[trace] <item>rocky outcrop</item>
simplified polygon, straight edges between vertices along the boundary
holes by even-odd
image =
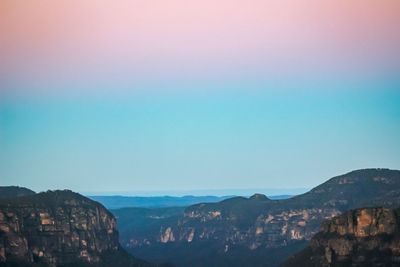
[[[233,256],[229,253],[235,253],[240,258],[253,258],[260,254],[267,254],[267,251],[277,249],[287,252],[286,256],[302,248],[301,244],[310,240],[320,229],[321,223],[350,209],[365,207],[374,207],[378,206],[390,208],[400,207],[400,171],[384,169],[368,169],[353,172],[333,178],[321,185],[304,194],[285,200],[271,200],[261,195],[257,194],[249,198],[237,197],[225,200],[217,203],[199,204],[188,207],[181,216],[173,220],[169,219],[162,220],[158,223],[159,229],[149,231],[140,235],[132,235],[126,234],[122,240],[124,246],[140,256],[149,258],[161,255],[164,248],[168,251],[172,245],[181,252],[195,247],[202,252],[202,258],[213,258],[220,257],[222,263],[218,266],[223,266]],[[260,259],[257,266],[274,266],[285,258],[283,257],[276,261]],[[187,266],[192,266],[201,259],[195,258]],[[181,256],[172,259],[179,266]],[[228,266],[239,266],[238,261],[234,261]],[[211,257],[215,251],[219,251],[219,255]]]
[[[71,265],[79,263],[101,266],[106,260],[107,255],[116,255],[121,252],[118,239],[118,233],[116,229],[116,220],[113,215],[98,203],[71,191],[50,191],[31,196],[2,199],[0,203],[0,263],[6,264],[17,263],[23,266],[29,266],[35,264],[41,264],[45,266],[56,266]],[[133,259],[128,259],[129,264],[121,266],[138,266]]]
[[[349,211],[326,222],[319,233],[311,239],[310,246],[287,261],[281,267],[289,267],[293,266],[302,267],[326,267],[347,266],[351,267],[374,266],[400,266],[400,209],[374,208],[366,208]]]

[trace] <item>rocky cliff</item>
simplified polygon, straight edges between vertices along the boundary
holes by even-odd
[[[214,266],[240,266],[249,262],[253,262],[252,266],[275,266],[291,254],[303,248],[312,237],[320,230],[320,226],[323,221],[334,217],[350,209],[365,207],[400,207],[400,171],[384,169],[367,169],[352,172],[331,179],[307,193],[290,199],[273,201],[264,196],[258,195],[249,198],[239,197],[229,199],[216,203],[200,204],[191,206],[186,209],[182,216],[159,220],[157,229],[152,229],[146,232],[138,234],[132,234],[125,232],[121,241],[124,246],[140,257],[171,261],[178,266],[211,266],[217,259],[221,259],[221,263]],[[191,255],[191,259],[183,261],[184,255]],[[173,256],[168,252],[173,251]]]
[[[311,239],[310,246],[287,261],[281,267],[289,267],[293,266],[302,267],[337,267],[347,266],[351,267],[374,266],[400,266],[400,209],[374,208],[366,208],[349,211],[324,223],[321,231]]]
[[[109,260],[107,256],[112,256],[115,261],[115,266],[147,266],[147,264],[127,255],[120,249],[116,227],[116,220],[113,215],[98,203],[71,191],[50,191],[29,196],[0,199],[0,261],[1,265],[20,266],[65,266],[90,264],[90,266],[102,266]],[[118,265],[118,260],[123,261],[123,265]]]

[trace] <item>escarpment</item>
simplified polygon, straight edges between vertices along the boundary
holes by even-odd
[[[258,194],[249,198],[237,197],[229,199],[216,203],[208,203],[193,205],[185,209],[181,215],[160,219],[142,218],[154,227],[147,228],[140,233],[124,232],[121,239],[122,245],[139,257],[147,259],[154,258],[161,260],[166,260],[165,253],[172,250],[176,253],[167,259],[179,266],[203,266],[214,263],[219,258],[218,266],[242,266],[251,262],[251,266],[276,266],[289,256],[305,247],[314,235],[319,232],[321,223],[343,213],[350,209],[365,207],[380,207],[393,208],[400,207],[400,171],[384,169],[366,169],[351,172],[340,176],[335,177],[306,193],[286,200],[271,200],[264,196]],[[181,261],[185,255],[191,255],[191,261]],[[201,260],[205,265],[197,264]]]
[[[364,209],[351,210],[324,223],[321,231],[313,237],[308,247],[288,260],[282,267],[298,266],[317,267],[337,267],[347,266],[351,267],[374,266],[400,266],[400,209],[374,208],[362,208]]]
[[[51,267],[58,266],[69,266],[77,264],[95,266],[105,266],[109,256],[116,258],[121,257],[116,261],[114,266],[148,266],[143,262],[139,261],[128,255],[119,247],[118,232],[116,228],[116,220],[113,215],[98,203],[71,191],[49,191],[44,193],[14,198],[8,198],[0,200],[0,263],[5,266],[47,266]],[[123,265],[118,264],[124,261]]]

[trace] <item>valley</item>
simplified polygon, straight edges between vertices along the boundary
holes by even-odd
[[[287,257],[304,248],[315,234],[319,232],[321,223],[334,217],[348,210],[363,207],[382,207],[395,208],[400,206],[400,172],[383,169],[364,169],[335,177],[306,193],[286,200],[270,200],[265,196],[257,194],[249,198],[241,197],[235,197],[216,203],[206,203],[189,206],[183,211],[178,209],[170,213],[162,209],[154,210],[152,215],[137,215],[146,227],[139,226],[125,228],[125,220],[127,215],[118,210],[114,211],[121,223],[121,244],[134,255],[149,260],[162,262],[167,261],[179,266],[243,266],[244,262],[252,262],[251,266],[277,266]],[[159,216],[153,214],[159,212]]]
[[[36,193],[25,188],[15,187],[1,187],[0,206],[0,266],[7,266],[87,266],[140,266],[211,267],[246,266],[257,267],[298,266],[361,266],[365,263],[397,264],[399,257],[397,249],[398,245],[400,194],[400,171],[385,169],[362,169],[332,178],[306,193],[288,198],[273,200],[262,194],[255,194],[249,197],[230,197],[217,202],[205,202],[187,206],[129,207],[108,210],[100,203],[68,190]]]

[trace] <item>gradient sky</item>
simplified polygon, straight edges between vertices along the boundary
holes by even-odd
[[[314,186],[333,176],[358,168],[377,167],[400,168],[400,0],[256,0],[186,1],[176,0],[56,1],[48,0],[36,1],[2,0],[0,4],[0,184],[26,186],[38,191],[47,189],[68,188],[81,192],[161,191],[166,192],[224,189],[302,188]]]

